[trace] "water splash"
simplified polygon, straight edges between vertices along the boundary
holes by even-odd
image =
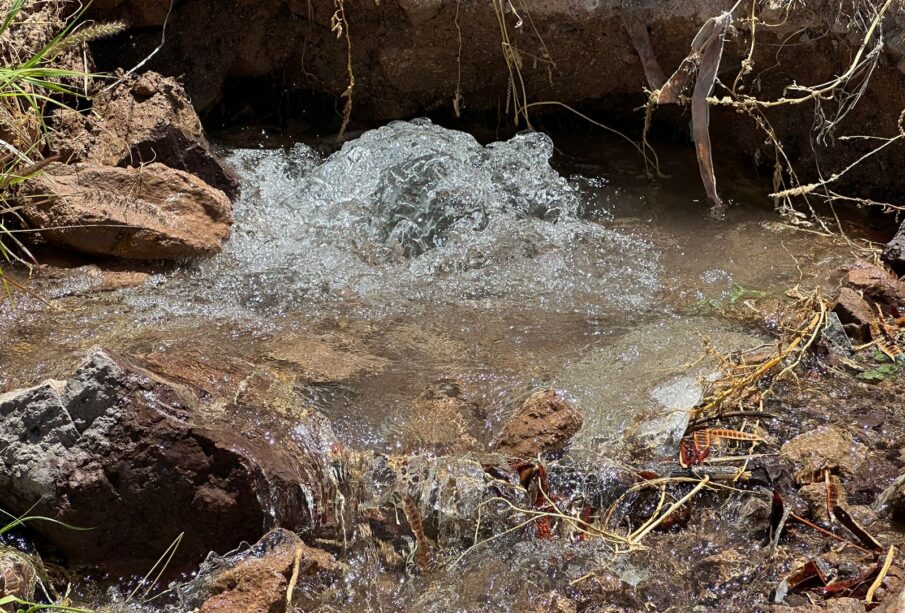
[[[234,236],[222,255],[160,282],[173,285],[166,291],[183,299],[170,301],[167,309],[183,314],[207,308],[214,315],[272,315],[320,305],[355,302],[359,308],[391,313],[444,304],[481,301],[503,307],[512,304],[593,313],[642,308],[655,298],[660,270],[655,250],[641,238],[617,232],[581,217],[583,193],[549,166],[553,143],[544,133],[522,133],[507,141],[482,146],[469,134],[440,128],[426,120],[394,123],[365,133],[322,162],[314,151],[300,143],[289,150],[236,150],[229,159],[243,177],[244,194],[236,206]]]

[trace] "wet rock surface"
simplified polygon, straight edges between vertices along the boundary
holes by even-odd
[[[202,559],[211,550],[223,550],[244,540],[253,541],[269,526],[277,523],[301,531],[327,527],[331,521],[317,509],[336,451],[329,426],[314,414],[295,413],[297,438],[277,446],[253,432],[236,430],[227,425],[235,420],[227,415],[220,425],[202,410],[198,397],[188,386],[172,383],[118,356],[96,349],[67,381],[49,381],[37,387],[0,395],[0,426],[8,443],[0,456],[0,482],[3,488],[0,503],[12,512],[45,512],[64,522],[88,530],[74,530],[49,522],[35,527],[70,558],[107,565],[142,564],[157,558],[183,530],[186,534],[173,561],[177,566]]]
[[[640,412],[626,428],[625,437],[641,456],[653,457],[674,453],[688,426],[691,412],[703,397],[703,386],[692,377],[679,377],[656,386],[650,393],[655,405],[652,409]]]
[[[905,282],[898,279],[896,275],[884,267],[871,264],[862,260],[857,260],[847,273],[845,280],[846,285],[855,290],[878,306],[887,309],[897,310],[905,306]]]
[[[411,410],[408,415],[397,420],[394,424],[394,434],[399,440],[399,451],[405,452],[430,451],[440,454],[463,453],[476,450],[478,446],[478,427],[482,422],[482,414],[478,406],[462,397],[461,383],[452,379],[445,379],[433,383],[411,403]]]
[[[33,182],[29,188],[36,200],[23,208],[23,213],[33,225],[43,229],[42,235],[48,240],[87,253],[137,259],[177,259],[211,255],[219,251],[229,236],[232,219],[230,202],[223,193],[190,174],[156,163],[139,168],[119,168],[82,163],[71,165],[55,165]]]
[[[883,252],[883,259],[900,275],[905,275],[905,224],[904,222],[894,237],[886,246]]]
[[[146,72],[137,77],[125,77],[111,89],[106,89],[92,100],[92,113],[81,113],[67,109],[55,110],[50,138],[51,151],[68,163],[89,162],[103,166],[135,167],[155,162],[196,176],[234,200],[239,192],[238,177],[226,164],[210,151],[201,123],[182,87],[173,78],[165,78],[156,73]]]
[[[548,453],[562,450],[568,442],[581,428],[583,421],[582,415],[554,390],[545,390],[534,393],[525,400],[516,412],[505,424],[492,446],[498,452],[512,457],[531,458]]]
[[[874,320],[875,315],[870,306],[858,291],[849,287],[841,287],[831,307],[833,312],[837,315],[841,323],[854,338],[862,341],[869,338],[869,323]]]
[[[27,601],[33,600],[38,582],[38,574],[36,568],[37,561],[30,556],[13,548],[4,545],[0,547],[0,597],[11,596]],[[0,610],[7,610],[1,606]]]
[[[897,477],[880,495],[875,503],[874,508],[877,512],[886,516],[894,516],[900,518],[905,518],[905,474]]]
[[[853,440],[852,434],[843,428],[832,426],[822,426],[801,434],[784,444],[780,450],[781,456],[795,467],[797,477],[804,482],[812,480],[824,470],[847,476],[853,476],[864,461],[867,449],[862,443]]]
[[[322,588],[337,578],[344,568],[330,553],[308,546],[293,532],[278,529],[268,533],[252,546],[221,556],[212,555],[201,565],[197,577],[189,583],[178,586],[179,599],[185,610],[198,610],[202,613],[244,613],[253,611],[263,613],[281,613],[287,609],[290,596],[295,597],[289,587],[300,588],[303,594],[312,591],[318,586]],[[304,595],[300,603],[297,599],[294,606],[303,606]],[[294,577],[295,584],[291,586]]]
[[[148,272],[124,269],[113,269],[92,264],[74,265],[70,262],[58,266],[46,264],[37,265],[31,270],[30,287],[46,299],[55,299],[72,296],[85,296],[102,292],[109,292],[139,286],[146,282],[150,276]]]

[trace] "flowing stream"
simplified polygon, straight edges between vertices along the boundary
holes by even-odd
[[[666,178],[649,180],[634,150],[586,136],[552,140],[542,133],[527,133],[485,146],[469,135],[419,120],[395,123],[367,132],[326,158],[304,143],[278,148],[226,148],[228,159],[242,176],[243,194],[236,204],[234,234],[223,253],[207,261],[155,274],[139,287],[97,294],[80,293],[76,282],[57,284],[52,309],[24,298],[16,308],[3,307],[0,321],[10,332],[9,350],[0,357],[0,391],[68,373],[92,344],[141,355],[193,352],[216,358],[275,359],[306,375],[291,391],[325,414],[346,445],[383,451],[419,452],[483,449],[518,402],[535,389],[557,387],[585,415],[585,424],[569,451],[575,457],[618,456],[622,431],[635,415],[675,393],[676,382],[708,372],[698,361],[708,343],[720,349],[750,348],[763,341],[756,332],[723,315],[729,310],[744,311],[746,298],[827,284],[846,255],[831,239],[782,224],[774,213],[754,205],[764,197],[730,170],[720,175],[722,190],[734,203],[724,221],[709,217],[692,154],[660,151]],[[520,611],[526,580],[555,585],[542,561],[558,555],[547,542],[517,544],[518,569],[509,555],[484,553],[453,575],[414,590],[369,572],[366,559],[354,563],[347,579],[348,603],[380,602],[385,608],[417,595],[416,609],[479,609],[504,601]],[[423,413],[418,398],[432,386],[453,382],[472,408],[467,414]],[[575,557],[594,559],[593,546]]]

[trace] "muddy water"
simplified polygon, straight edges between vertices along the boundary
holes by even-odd
[[[780,293],[796,283],[807,289],[828,283],[848,253],[831,239],[785,226],[769,211],[757,206],[763,195],[730,171],[722,175],[722,191],[734,204],[723,221],[709,217],[694,161],[686,152],[661,151],[663,179],[649,180],[634,150],[596,138],[551,140],[542,134],[526,134],[484,148],[469,135],[420,122],[394,124],[365,134],[326,159],[305,144],[281,148],[229,149],[228,156],[243,178],[243,196],[236,205],[234,235],[224,252],[211,260],[152,275],[140,288],[81,295],[77,279],[46,286],[52,308],[23,298],[15,309],[4,304],[0,320],[10,336],[0,360],[0,390],[67,373],[92,344],[141,355],[186,353],[279,363],[285,372],[298,374],[289,391],[325,413],[348,445],[386,451],[441,451],[482,449],[506,415],[531,391],[548,385],[560,389],[585,414],[585,425],[570,451],[577,458],[616,454],[625,424],[657,401],[656,393],[682,375],[706,375],[705,342],[722,349],[756,347],[760,335],[723,315],[728,309],[744,311],[747,299]],[[518,603],[526,586],[501,557],[483,554],[454,577],[418,590],[424,608],[488,605],[492,601]],[[381,584],[364,557],[352,566],[346,603],[363,603],[376,596],[388,608],[408,588]],[[435,385],[454,385],[470,410],[446,415],[417,401]],[[549,554],[544,543],[520,543],[518,557],[536,573]],[[591,545],[575,555],[593,564],[595,552]]]

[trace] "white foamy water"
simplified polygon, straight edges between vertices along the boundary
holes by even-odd
[[[601,313],[646,307],[656,295],[660,272],[657,253],[647,241],[580,218],[582,194],[548,164],[554,148],[548,136],[540,133],[520,134],[507,141],[482,146],[470,135],[420,121],[394,123],[365,133],[322,162],[314,151],[299,143],[289,150],[234,150],[229,158],[243,180],[243,194],[235,208],[234,234],[223,254],[162,282],[170,299],[165,308],[179,314],[209,309],[212,315],[276,314],[324,304],[350,301],[377,312],[405,312],[444,304],[468,302],[500,306],[510,303],[558,310]]]

